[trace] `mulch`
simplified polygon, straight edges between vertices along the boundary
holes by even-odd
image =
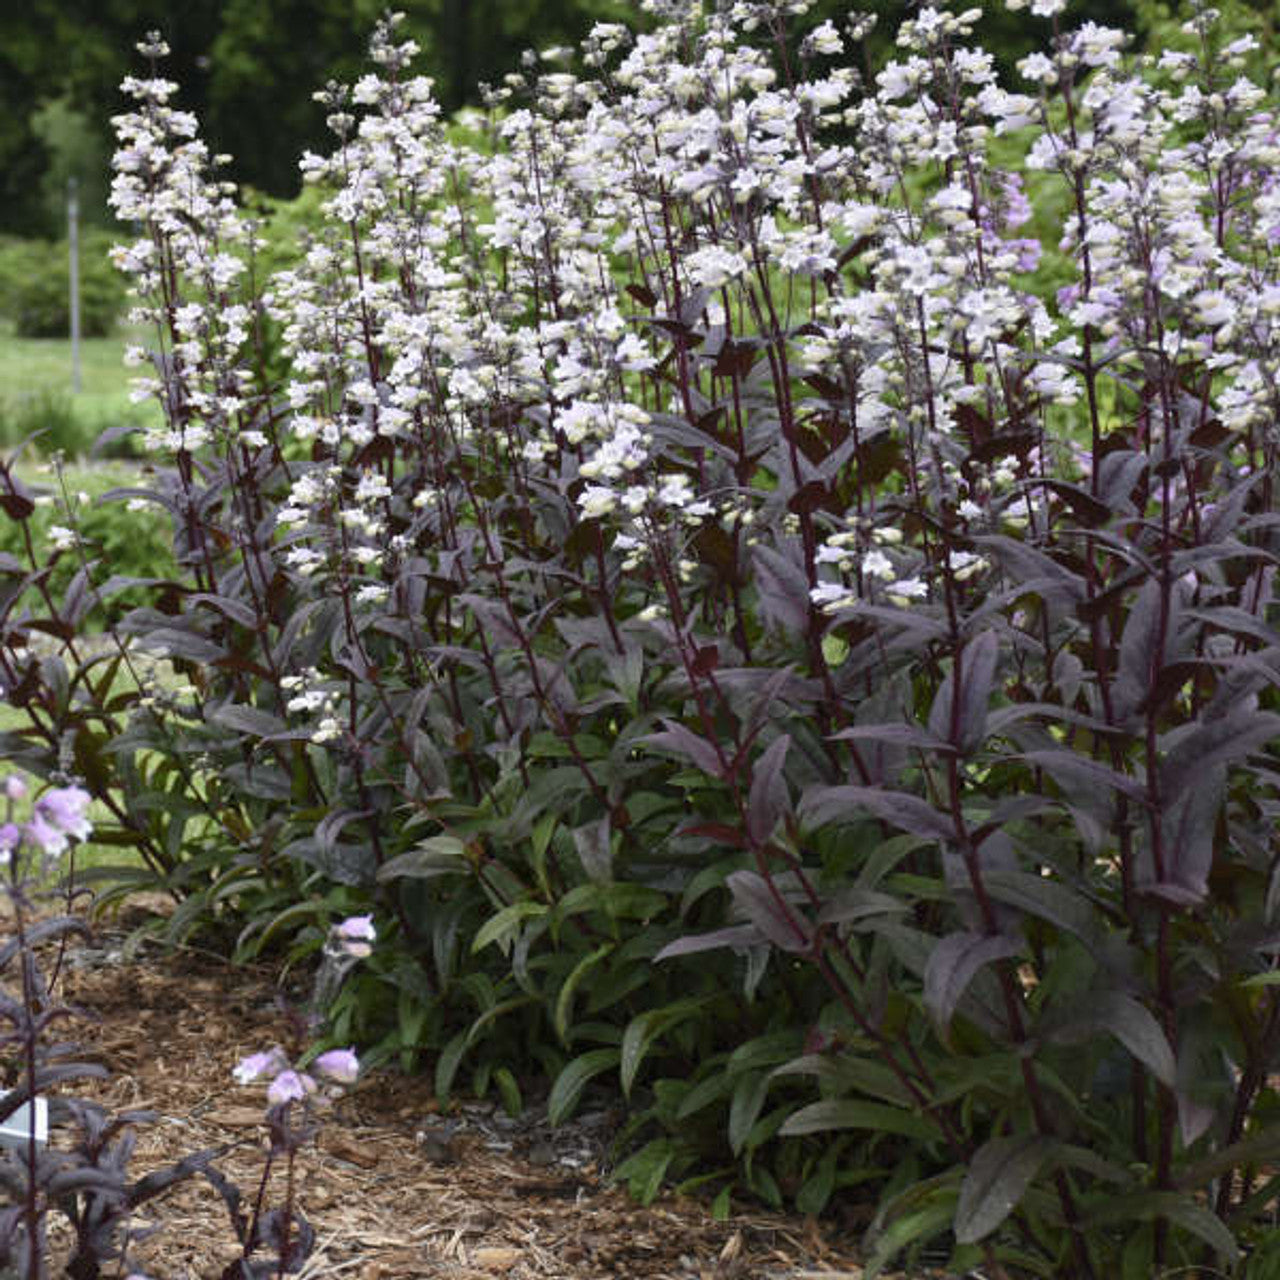
[[[498,1109],[472,1104],[441,1111],[427,1079],[373,1070],[326,1114],[317,1137],[300,1155],[296,1176],[298,1204],[315,1229],[316,1243],[299,1280],[344,1276],[357,1280],[493,1280],[633,1278],[637,1280],[855,1280],[862,1276],[852,1239],[815,1220],[743,1207],[726,1221],[714,1221],[703,1202],[667,1194],[643,1208],[607,1178],[608,1136],[617,1117],[601,1110],[554,1130],[534,1111],[513,1121]],[[134,1176],[205,1148],[231,1146],[216,1164],[252,1200],[263,1171],[266,1147],[263,1088],[235,1084],[230,1071],[240,1057],[282,1040],[279,991],[269,971],[230,966],[223,958],[194,950],[160,951],[148,946],[131,958],[118,934],[107,933],[74,956],[64,975],[63,997],[91,1015],[74,1030],[89,1056],[109,1067],[110,1077],[76,1089],[116,1109],[146,1108],[158,1118],[137,1128]],[[148,1234],[131,1246],[132,1263],[154,1280],[215,1280],[239,1254],[225,1207],[212,1187],[201,1178],[183,1184],[145,1212]],[[282,1203],[285,1170],[277,1168],[268,1189],[268,1203]]]

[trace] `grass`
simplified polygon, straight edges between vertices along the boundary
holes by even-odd
[[[44,449],[58,448],[69,454],[86,453],[103,430],[120,425],[152,426],[160,423],[160,407],[153,402],[134,404],[128,399],[133,372],[123,365],[124,348],[136,336],[125,328],[108,337],[81,340],[82,391],[73,395],[71,344],[69,339],[17,338],[9,322],[0,322],[0,445],[11,447],[36,430],[45,430]]]

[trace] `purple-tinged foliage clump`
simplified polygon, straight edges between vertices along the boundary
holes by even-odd
[[[617,1081],[636,1106],[621,1174],[639,1195],[712,1164],[764,1199],[818,1211],[834,1198],[877,1197],[869,1263],[940,1241],[953,1269],[1084,1277],[1236,1264],[1274,1205],[1277,903],[1276,421],[1280,418],[1280,134],[1272,91],[1248,78],[1249,41],[1220,38],[1213,10],[1196,9],[1178,46],[1142,55],[1119,30],[1065,24],[1060,0],[1031,4],[1046,43],[1006,85],[972,35],[981,13],[920,9],[879,69],[859,57],[871,19],[789,35],[806,4],[649,2],[647,31],[599,24],[571,62],[532,59],[469,118],[447,124],[389,20],[374,35],[371,74],[318,95],[335,141],[301,165],[324,202],[293,269],[259,280],[256,231],[156,68],[126,83],[113,206],[141,235],[117,257],[134,281],[166,427],[150,434],[151,479],[118,495],[168,512],[179,573],[165,581],[121,582],[87,556],[64,600],[48,598],[42,550],[6,565],[0,677],[32,723],[5,740],[38,773],[74,764],[180,907],[176,927],[239,928],[242,954],[288,937],[296,955],[325,951],[330,1042],[368,1045],[363,1061],[430,1059],[442,1095],[460,1079],[519,1108],[522,1077],[546,1073],[553,1117],[567,1116],[593,1081]],[[85,661],[75,633],[92,599],[142,585],[154,598],[119,624],[119,651]],[[329,920],[377,910],[379,949],[344,982],[363,935],[331,936]],[[137,649],[168,658],[186,685],[116,680]],[[5,469],[4,511],[25,522],[31,498]],[[66,650],[40,660],[24,643],[35,629]]]

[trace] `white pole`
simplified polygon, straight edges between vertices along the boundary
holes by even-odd
[[[76,177],[68,179],[68,197],[69,291],[70,331],[72,354],[72,391],[78,395],[82,388],[80,340],[81,336],[79,284],[79,205]]]

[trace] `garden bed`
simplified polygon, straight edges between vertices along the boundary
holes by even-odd
[[[669,1196],[642,1208],[604,1177],[611,1114],[597,1110],[553,1131],[533,1111],[515,1121],[489,1106],[463,1106],[441,1115],[427,1081],[374,1071],[329,1114],[317,1142],[303,1151],[298,1178],[300,1206],[317,1231],[317,1246],[301,1275],[312,1278],[347,1275],[363,1280],[433,1277],[627,1277],[773,1277],[797,1280],[861,1276],[849,1245],[814,1220],[745,1210],[717,1223],[697,1201]],[[230,1069],[238,1058],[281,1036],[279,992],[266,970],[234,969],[219,957],[193,949],[129,958],[121,934],[108,934],[75,956],[66,978],[66,998],[92,1016],[78,1029],[89,1054],[111,1067],[110,1079],[84,1090],[115,1109],[150,1108],[159,1119],[138,1129],[136,1174],[202,1149],[232,1144],[217,1164],[251,1199],[261,1172],[265,1141],[262,1090],[233,1084]],[[135,1245],[133,1260],[157,1280],[215,1277],[238,1254],[222,1202],[207,1183],[191,1181],[159,1204],[153,1235]],[[283,1195],[282,1169],[271,1194]]]

